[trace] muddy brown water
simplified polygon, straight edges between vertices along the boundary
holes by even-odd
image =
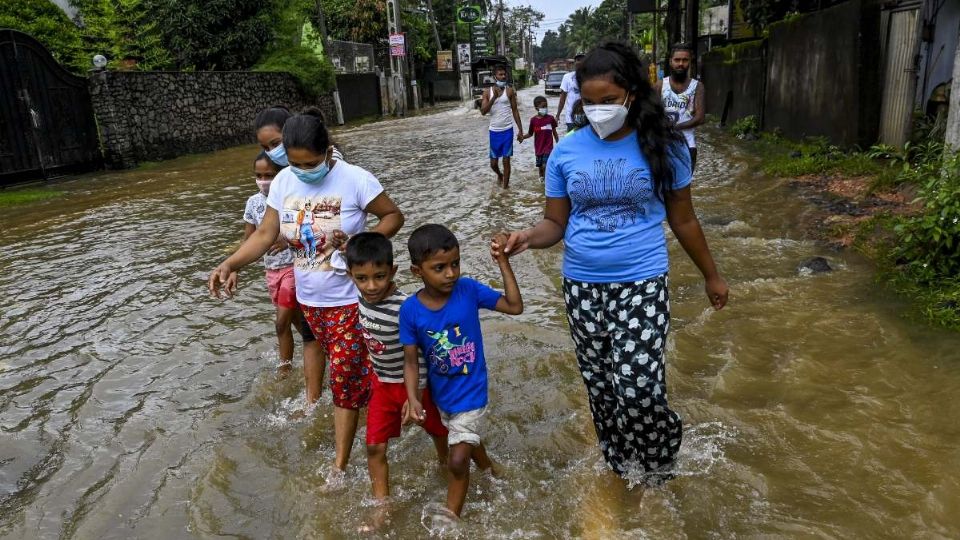
[[[685,432],[677,479],[638,500],[621,494],[602,465],[567,332],[559,284],[559,248],[520,255],[514,262],[528,310],[521,317],[485,316],[485,337],[491,376],[490,452],[507,469],[503,479],[477,478],[470,491],[461,536],[492,538],[721,538],[794,537],[846,538],[959,537],[960,528],[960,337],[905,320],[903,303],[874,284],[871,264],[852,253],[833,253],[803,238],[796,224],[810,208],[782,183],[758,175],[755,163],[705,129],[693,194],[712,249],[732,289],[730,306],[718,313],[708,309],[697,270],[673,242],[671,271],[674,324],[669,346],[668,381],[672,404],[684,417]],[[362,445],[356,445],[345,488],[329,493],[321,488],[334,452],[329,391],[312,417],[295,418],[304,403],[300,373],[279,381],[272,370],[275,343],[262,270],[254,265],[241,274],[241,294],[234,301],[212,301],[203,290],[206,275],[239,239],[244,201],[253,191],[252,146],[187,157],[126,172],[104,172],[61,184],[65,197],[3,211],[0,223],[0,536],[6,538],[351,538],[376,510],[370,501]],[[465,273],[498,285],[498,272],[486,253],[491,233],[532,223],[541,213],[543,199],[530,141],[518,147],[511,191],[495,189],[486,158],[486,122],[474,111],[451,109],[440,113],[337,130],[349,160],[376,173],[408,218],[397,240],[401,269],[407,264],[403,243],[415,225],[432,221],[450,224],[462,241]],[[444,481],[433,465],[431,443],[418,431],[407,431],[390,449],[394,498],[383,537],[427,537],[434,506],[444,500]],[[836,271],[815,277],[796,273],[796,263],[813,255],[826,255]],[[520,92],[523,118],[531,116],[533,89]],[[398,280],[408,292],[416,287],[407,271]]]

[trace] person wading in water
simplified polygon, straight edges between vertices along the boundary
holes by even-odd
[[[697,79],[689,78],[689,71],[692,59],[692,50],[690,46],[685,44],[676,44],[672,49],[670,59],[670,76],[658,81],[656,89],[668,116],[674,121],[676,129],[682,133],[690,152],[692,168],[696,168],[697,152],[694,129],[705,122],[705,92],[704,85]]]
[[[496,84],[484,92],[481,107],[481,115],[490,114],[489,137],[490,150],[489,155],[491,169],[497,174],[498,184],[505,189],[509,187],[511,171],[511,158],[513,151],[513,141],[514,137],[513,122],[517,125],[517,140],[522,142],[523,128],[517,106],[516,91],[508,85],[506,68],[501,65],[494,69]],[[498,163],[501,158],[503,162],[503,170],[501,171]]]

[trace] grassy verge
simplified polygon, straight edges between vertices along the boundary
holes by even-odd
[[[0,190],[0,208],[6,207],[10,207],[33,202],[56,198],[62,196],[63,192],[58,190],[47,188],[21,188],[17,189],[8,189]]]
[[[877,145],[865,151],[839,149],[820,137],[793,142],[775,134],[758,133],[752,120],[734,124],[732,131],[745,142],[744,148],[761,159],[762,170],[769,176],[796,179],[797,183],[816,193],[812,197],[827,215],[813,227],[816,236],[829,239],[846,238],[838,245],[849,245],[867,255],[877,263],[877,280],[910,300],[917,317],[937,326],[960,332],[960,155],[944,154],[942,143],[926,141],[899,149]],[[834,204],[838,201],[855,204]]]

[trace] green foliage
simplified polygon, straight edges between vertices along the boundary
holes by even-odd
[[[296,78],[302,90],[310,96],[315,96],[331,91],[335,81],[335,75],[333,67],[329,60],[319,58],[313,50],[299,45],[290,45],[290,46],[274,49],[263,58],[253,69],[254,71],[273,72],[288,72]]]
[[[107,57],[110,69],[125,68],[134,68],[144,70],[167,69],[172,67],[172,58],[162,39],[159,21],[150,10],[146,0],[71,0],[71,4],[78,10],[84,49],[90,54],[102,54]]]
[[[143,0],[153,21],[163,21],[159,28],[163,44],[172,54],[172,67],[183,70],[240,70],[249,69],[263,53],[273,40],[279,27],[278,23],[288,2],[277,0]]]
[[[736,121],[731,128],[732,132],[740,139],[746,138],[749,134],[755,136],[759,134],[760,128],[758,119],[753,115],[748,115]]]
[[[960,154],[953,154],[942,160],[942,167],[927,165],[922,167],[918,201],[923,203],[922,213],[904,218],[894,229],[899,239],[895,254],[903,269],[921,283],[933,283],[946,278],[956,279],[960,274]]]
[[[382,0],[321,0],[325,16],[329,37],[333,39],[351,41],[362,43],[377,44],[388,36],[387,23],[386,2]]]
[[[46,0],[3,0],[0,4],[0,28],[11,28],[28,34],[40,41],[62,65],[77,73],[83,73],[92,68],[91,56],[87,56],[82,47],[79,30],[58,7]]]
[[[0,190],[0,208],[20,205],[59,197],[63,195],[63,191],[47,188],[22,188],[20,189],[10,189]]]

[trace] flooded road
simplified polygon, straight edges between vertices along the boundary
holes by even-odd
[[[492,404],[486,446],[507,471],[504,479],[479,478],[471,488],[461,533],[470,538],[684,538],[787,537],[849,538],[960,537],[960,338],[901,319],[902,303],[874,285],[871,265],[853,253],[833,253],[803,238],[796,225],[809,207],[780,182],[758,176],[756,164],[707,131],[703,134],[694,197],[712,250],[731,287],[731,304],[719,314],[708,308],[699,273],[672,240],[673,329],[667,358],[671,404],[685,419],[679,478],[642,497],[620,497],[601,460],[566,327],[559,281],[560,248],[522,254],[513,262],[528,311],[516,319],[493,314],[484,318]],[[313,417],[291,419],[303,407],[302,374],[276,380],[272,312],[259,265],[241,272],[241,296],[226,303],[207,298],[205,276],[240,239],[244,201],[254,190],[251,146],[65,182],[66,197],[4,211],[0,224],[0,538],[351,538],[373,512],[362,445],[355,446],[345,490],[324,492],[324,474],[333,457],[332,410],[327,389]],[[517,149],[510,192],[498,190],[487,162],[486,121],[475,111],[455,109],[431,115],[341,129],[334,134],[350,161],[375,173],[408,218],[396,242],[402,289],[414,291],[405,251],[406,236],[420,223],[448,224],[461,239],[464,273],[498,286],[499,271],[487,255],[487,240],[494,231],[524,227],[540,217],[543,199],[530,140]],[[393,538],[427,537],[432,505],[445,499],[445,482],[433,465],[431,442],[414,429],[390,446],[394,498],[384,535]],[[798,275],[797,262],[817,254],[826,256],[837,271],[817,276]],[[522,119],[532,116],[534,89],[520,92]]]

